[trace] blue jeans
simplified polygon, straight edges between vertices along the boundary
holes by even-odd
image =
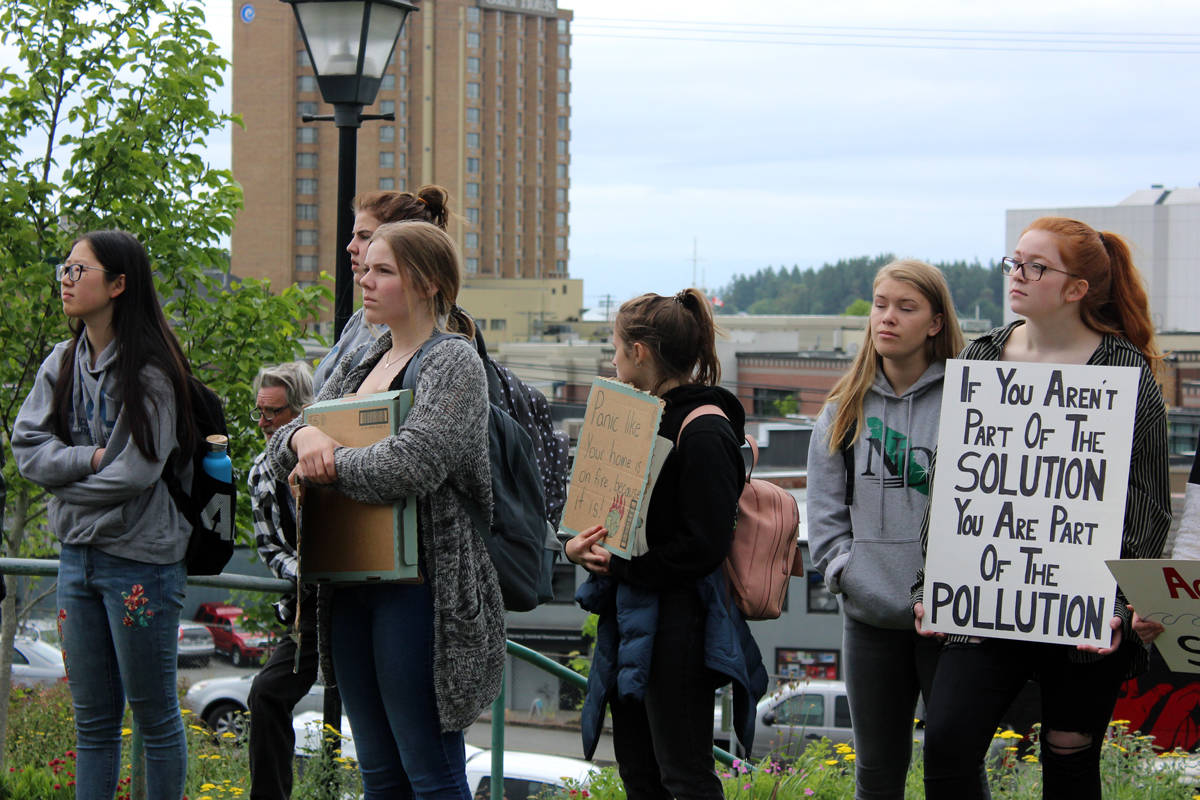
[[[57,595],[59,621],[75,715],[77,739],[76,797],[80,800],[112,800],[121,762],[121,728],[126,698],[144,738],[148,797],[170,800],[182,797],[187,767],[186,737],[177,697],[177,648],[179,620],[186,583],[186,569],[182,562],[164,565],[149,564],[109,555],[89,546],[64,545],[60,556]]]
[[[937,639],[920,637],[913,629],[899,630],[879,628],[845,616],[843,645],[845,660],[845,677],[854,733],[857,800],[903,800],[907,773],[913,748],[913,725],[918,693],[928,700],[941,645]]]
[[[439,798],[471,800],[466,781],[464,737],[462,731],[441,732],[433,684],[433,603],[428,582],[420,584],[382,584],[340,588],[334,593],[332,615],[332,651],[337,681],[353,731],[365,800],[393,800],[397,798]]]

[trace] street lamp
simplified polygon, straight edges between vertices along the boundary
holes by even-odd
[[[337,215],[337,256],[335,276],[335,339],[340,336],[353,308],[353,283],[349,255],[344,249],[352,234],[353,216],[351,209],[356,183],[356,135],[362,121],[373,119],[394,119],[394,115],[364,115],[361,108],[374,102],[385,69],[409,13],[418,9],[413,3],[402,0],[281,0],[291,4],[324,101],[334,106],[334,115],[304,115],[304,121],[332,120],[339,129]]]

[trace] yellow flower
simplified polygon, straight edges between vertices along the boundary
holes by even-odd
[[[827,765],[831,765],[829,766],[835,765],[838,763],[838,759],[828,759],[823,762]]]
[[[232,739],[236,738],[236,734],[226,731],[221,734],[221,737],[227,739]]]
[[[1015,752],[1019,749],[1015,746],[1008,746],[1003,749],[1008,752]]]
[[[185,708],[181,708],[181,716],[185,716],[194,713],[189,709]]]
[[[1023,738],[1022,734],[1016,732],[1011,730],[1004,730],[994,735],[994,738],[1007,739],[1021,739]]]
[[[1037,757],[1031,754],[1026,754],[1028,755],[1023,756],[1023,760],[1028,763],[1037,763],[1038,759]]]
[[[216,786],[210,782],[206,782],[200,786],[200,791],[210,791],[216,788]]]
[[[848,762],[852,762],[856,759],[856,755],[853,753],[849,753],[844,756],[844,760]]]
[[[128,736],[132,734],[132,729],[128,727],[123,727],[121,730],[121,736]]]

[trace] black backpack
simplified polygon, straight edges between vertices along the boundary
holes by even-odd
[[[194,376],[189,374],[187,379],[192,409],[192,420],[179,420],[179,425],[190,424],[195,428],[197,447],[192,454],[193,476],[190,491],[183,488],[175,472],[172,455],[164,469],[163,478],[177,507],[192,526],[186,556],[188,575],[219,575],[232,556],[234,547],[234,521],[236,505],[236,486],[210,476],[203,468],[207,437],[216,434],[228,436],[222,404],[218,396]]]
[[[488,426],[490,467],[493,501],[490,526],[480,509],[469,508],[473,520],[483,539],[497,573],[505,609],[512,611],[529,611],[537,606],[549,585],[549,577],[542,581],[547,562],[545,552],[551,543],[558,548],[554,529],[545,518],[545,496],[532,440],[528,432],[503,408],[494,401],[490,403]],[[454,334],[440,333],[433,336],[415,353],[406,368],[400,388],[414,391],[419,365],[429,348],[446,338],[457,338]],[[553,560],[551,556],[548,567],[552,570]]]

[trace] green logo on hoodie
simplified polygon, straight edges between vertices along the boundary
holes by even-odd
[[[907,435],[890,428],[884,428],[882,421],[874,416],[866,419],[869,435],[868,465],[864,475],[874,475],[874,454],[880,453],[885,472],[884,486],[895,488],[908,487],[928,496],[930,490],[928,467],[932,459],[932,452],[926,448],[910,446]]]

